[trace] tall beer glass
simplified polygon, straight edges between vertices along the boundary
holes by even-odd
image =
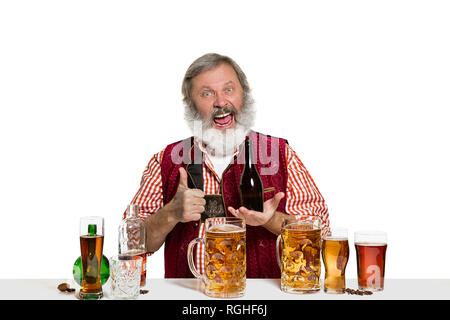
[[[385,232],[377,231],[356,231],[354,237],[357,259],[358,287],[362,290],[367,289],[373,291],[382,291],[384,288],[385,262],[385,258],[387,246],[387,235]]]
[[[244,296],[246,284],[246,234],[245,221],[237,218],[223,217],[216,218],[208,218],[205,222],[205,234],[204,238],[198,238],[191,241],[188,247],[187,259],[191,272],[198,278],[202,278],[206,296],[221,298],[231,298]],[[203,275],[197,270],[194,261],[193,249],[196,244],[201,244],[205,246],[204,261],[204,271]]]
[[[322,241],[322,258],[325,270],[324,292],[329,293],[341,294],[345,293],[346,284],[345,277],[345,270],[348,262],[349,256],[348,231],[344,228],[335,228],[331,230],[329,234],[323,236]]]
[[[319,218],[315,216],[299,216],[293,215],[285,217],[282,224],[281,233],[277,239],[277,257],[281,272],[281,290],[288,293],[294,293],[298,294],[309,293],[314,293],[320,291],[320,280],[321,264],[320,260],[321,240],[321,223]],[[279,251],[281,245],[281,259]]]
[[[82,278],[81,287],[79,295],[80,299],[99,299],[103,296],[100,273],[103,253],[104,229],[104,221],[102,217],[89,216],[91,217],[82,217],[80,220],[80,239],[81,255],[83,276]]]

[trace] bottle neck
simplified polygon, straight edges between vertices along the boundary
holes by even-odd
[[[131,205],[128,205],[126,213],[126,218],[138,218],[138,215],[139,209],[138,205],[134,204],[129,204]]]
[[[88,235],[91,236],[95,236],[97,232],[97,225],[93,224],[89,224],[88,227]]]
[[[247,139],[245,141],[245,165],[246,167],[250,167],[254,165],[255,164],[253,154],[253,145],[251,140]]]

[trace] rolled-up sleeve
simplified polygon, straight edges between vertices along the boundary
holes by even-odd
[[[287,191],[286,200],[286,213],[296,215],[309,215],[318,216],[321,220],[323,234],[328,234],[330,226],[328,208],[323,197],[319,191],[315,183],[303,164],[293,149],[288,145],[286,145],[286,157],[288,173]]]
[[[139,205],[139,216],[143,218],[151,214],[156,212],[163,207],[163,194],[161,172],[161,162],[164,150],[152,156],[152,157],[143,173],[139,189],[131,203]]]

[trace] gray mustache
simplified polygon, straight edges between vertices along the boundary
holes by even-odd
[[[224,107],[214,107],[214,108],[211,113],[209,118],[204,124],[204,128],[208,128],[212,127],[214,120],[215,117],[226,113],[231,113],[237,122],[236,116],[238,113],[237,109],[233,106],[226,106]]]
[[[227,113],[231,113],[234,117],[238,112],[234,106],[226,106],[224,107],[219,107],[221,108],[215,107],[211,113],[210,117],[210,121],[214,121],[212,120],[217,116]]]

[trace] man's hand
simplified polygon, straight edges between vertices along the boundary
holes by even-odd
[[[196,221],[200,219],[202,211],[204,213],[206,202],[204,198],[204,192],[199,189],[189,189],[187,181],[187,173],[184,168],[180,167],[179,171],[180,175],[180,180],[179,184],[178,189],[173,199],[172,206],[172,215],[175,220],[179,222],[183,222]]]
[[[235,216],[239,218],[244,219],[248,225],[255,226],[263,226],[269,223],[275,213],[281,199],[285,196],[283,192],[278,192],[274,197],[264,202],[263,207],[263,212],[261,212],[250,210],[244,207],[240,207],[239,209],[235,209],[231,207],[228,207],[229,212]]]
[[[171,232],[178,222],[186,222],[199,220],[202,212],[204,212],[204,207],[206,203],[203,191],[196,189],[189,189],[187,181],[187,171],[183,168],[179,168],[180,180],[176,194],[172,200],[155,213],[148,215],[145,219],[147,234],[147,251],[151,252],[155,252],[162,246],[166,239],[167,235]]]

